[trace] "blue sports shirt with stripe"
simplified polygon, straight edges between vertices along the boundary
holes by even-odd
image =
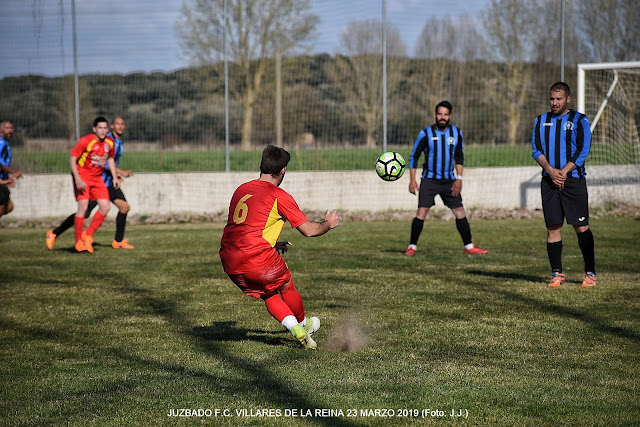
[[[582,178],[586,175],[585,162],[591,148],[591,133],[589,121],[586,115],[570,109],[565,115],[558,116],[550,112],[542,114],[535,119],[532,137],[532,157],[537,160],[541,155],[545,156],[551,167],[561,170],[567,163],[572,162],[577,166],[568,176],[575,178]],[[543,170],[541,175],[548,176],[547,172]]]
[[[2,169],[2,166],[11,166],[12,154],[10,146],[8,141],[4,137],[0,137],[0,178],[5,180],[8,179],[8,173]]]
[[[434,124],[420,131],[414,143],[409,162],[409,169],[417,169],[418,160],[423,152],[425,156],[425,161],[423,165],[422,179],[428,178],[433,179],[455,179],[454,168],[456,164],[464,165],[464,144],[462,131],[453,125],[449,125],[447,129],[443,130],[439,130]]]
[[[107,137],[111,138],[114,142],[114,156],[115,166],[118,168],[121,157],[124,153],[123,140],[114,136],[112,132],[107,133]],[[109,166],[107,165],[103,173],[102,177],[107,187],[111,185],[113,178],[109,170]]]

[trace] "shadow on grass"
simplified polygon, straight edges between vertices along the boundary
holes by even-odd
[[[206,327],[192,327],[189,319],[180,312],[174,302],[155,297],[150,291],[137,287],[120,287],[123,293],[134,296],[142,308],[150,309],[155,314],[161,316],[191,337],[202,338],[195,341],[203,353],[222,361],[250,376],[253,380],[250,389],[256,388],[260,390],[260,398],[265,399],[265,404],[272,403],[273,407],[310,409],[321,408],[331,408],[330,403],[311,399],[296,390],[296,384],[289,383],[278,376],[277,372],[270,369],[268,365],[257,362],[225,350],[219,345],[217,341],[237,341],[249,339],[272,345],[282,345],[285,337],[267,337],[268,334],[279,336],[280,332],[257,331],[236,327],[236,321],[218,322]],[[211,373],[172,364],[146,360],[120,352],[116,355],[123,359],[151,366],[154,368],[177,374],[209,379],[214,386],[220,387],[220,376]],[[306,420],[322,425],[335,426],[353,426],[358,425],[341,418],[331,418],[313,417]],[[226,378],[233,395],[251,393],[244,382]],[[295,343],[292,337],[286,336],[288,342]],[[251,338],[252,332],[263,335]],[[291,350],[299,352],[304,350],[296,348]]]
[[[467,273],[473,275],[489,277],[493,277],[501,279],[508,279],[534,282],[538,283],[542,279],[538,276],[525,275],[525,274],[509,272],[486,271],[476,270],[471,270]]]
[[[224,322],[215,322],[209,326],[201,326],[192,328],[191,335],[205,340],[218,342],[241,341],[253,341],[275,346],[293,346],[298,347],[288,332],[284,330],[275,332],[262,330],[237,327],[237,321],[226,321]]]
[[[637,344],[640,343],[640,335],[629,329],[612,325],[601,320],[590,314],[558,304],[550,303],[526,296],[520,293],[514,292],[501,288],[482,286],[482,290],[486,292],[490,292],[512,301],[522,303],[532,307],[536,310],[544,312],[549,314],[571,318],[580,321],[601,332],[622,338],[631,340]],[[489,276],[503,279],[508,278],[540,282],[540,278],[536,276],[531,276],[514,273],[492,272],[476,270],[470,270],[466,272],[471,275],[482,276]],[[471,282],[464,282],[475,287]]]

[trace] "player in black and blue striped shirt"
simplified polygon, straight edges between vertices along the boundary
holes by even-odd
[[[471,231],[462,202],[461,194],[464,164],[464,144],[462,131],[450,123],[452,108],[451,102],[442,101],[435,107],[435,123],[419,132],[414,144],[409,161],[410,177],[409,192],[415,195],[419,191],[418,210],[411,227],[410,244],[404,255],[413,256],[417,249],[417,243],[423,228],[425,220],[430,208],[435,204],[435,196],[439,195],[445,205],[451,209],[456,219],[456,225],[465,246],[465,254],[485,254],[489,251],[476,246],[472,242]],[[423,152],[425,157],[420,186],[416,179],[418,161]]]
[[[540,115],[535,119],[532,138],[532,157],[543,167],[541,185],[542,205],[547,231],[547,251],[551,266],[552,275],[549,287],[560,287],[566,278],[562,268],[562,240],[561,231],[565,218],[575,229],[585,265],[585,276],[582,286],[586,287],[596,285],[594,238],[589,226],[589,210],[585,166],[585,162],[591,148],[591,129],[586,115],[568,108],[571,99],[569,86],[563,82],[556,82],[550,89],[550,103],[551,111]]]

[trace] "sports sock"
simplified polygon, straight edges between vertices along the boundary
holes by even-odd
[[[281,324],[287,329],[291,331],[292,330],[294,326],[299,325],[294,315],[288,315],[282,320]]]
[[[582,233],[577,233],[578,243],[582,253],[585,265],[585,272],[591,272],[595,273],[595,257],[594,238],[592,233],[590,229],[588,229]]]
[[[472,238],[470,228],[470,226],[466,217],[460,219],[456,219],[456,226],[465,246],[472,243]]]
[[[297,290],[292,280],[291,280],[288,285],[280,291],[283,300],[290,309],[295,316],[298,322],[303,322],[305,318],[305,312],[303,300],[301,294]]]
[[[93,235],[103,222],[106,216],[101,212],[99,211],[95,213],[95,214],[86,232],[87,235],[93,236]]]
[[[410,244],[415,245],[417,245],[420,236],[423,229],[424,224],[424,220],[422,220],[416,217],[415,216],[412,222],[411,229]]]
[[[53,233],[57,236],[59,236],[64,232],[70,228],[74,226],[74,222],[75,214],[72,214],[63,221],[58,227],[53,230]]]
[[[561,240],[557,242],[553,242],[551,243],[547,242],[547,250],[552,272],[563,272],[562,265],[562,256],[563,244]]]
[[[95,209],[98,204],[97,201],[93,200],[92,199],[89,203],[85,216],[87,218],[90,216],[91,212]]]
[[[297,320],[289,307],[282,299],[280,295],[276,293],[269,297],[264,299],[266,307],[269,313],[278,321],[282,323],[287,316],[291,316],[294,320],[294,323],[297,324]]]
[[[81,240],[82,233],[84,229],[85,218],[83,217],[74,216],[74,223],[75,241],[77,242]]]
[[[121,242],[123,240],[125,231],[127,214],[124,214],[120,212],[119,211],[116,217],[116,226],[115,239],[117,242]]]

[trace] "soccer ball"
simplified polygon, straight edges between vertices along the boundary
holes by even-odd
[[[398,152],[389,151],[380,155],[376,161],[375,168],[377,173],[380,178],[386,181],[394,181],[400,179],[404,173],[406,166],[405,160]]]

